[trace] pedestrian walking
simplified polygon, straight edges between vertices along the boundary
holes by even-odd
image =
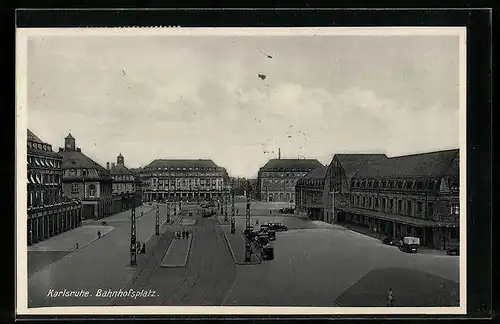
[[[101,238],[101,233],[99,230],[97,233],[98,239]]]
[[[272,214],[272,210],[270,208],[269,212],[270,216]]]
[[[392,307],[393,305],[394,307],[394,298],[392,288],[389,288],[388,295],[388,306]]]
[[[236,212],[237,216],[239,213],[239,209],[237,209]]]
[[[182,238],[185,239],[186,237],[186,235],[185,230],[182,230]]]
[[[79,246],[78,242],[76,242],[75,247],[76,250],[78,250]]]

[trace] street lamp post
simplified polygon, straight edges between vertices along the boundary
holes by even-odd
[[[224,220],[226,223],[228,220],[228,203],[229,197],[227,189],[225,189],[224,192],[225,200],[224,198],[225,202],[225,206],[224,215],[225,215]]]
[[[250,197],[248,193],[247,191],[247,205],[246,207],[245,226],[248,234],[248,230],[249,230],[251,225],[250,221]],[[245,259],[248,263],[251,259],[251,244],[249,239],[247,235],[245,242]]]
[[[166,211],[167,219],[167,223],[170,223],[170,203],[168,200],[166,203]]]
[[[156,210],[156,215],[155,230],[155,234],[158,235],[159,235],[159,205],[158,203]]]
[[[131,257],[130,261],[130,265],[133,266],[137,264],[137,254],[136,247],[137,249],[136,242],[136,220],[135,207],[133,203],[131,210],[131,231],[130,252],[130,257]]]
[[[235,203],[234,194],[234,190],[232,190],[231,193],[231,202],[232,206],[231,215],[231,234],[235,234]]]

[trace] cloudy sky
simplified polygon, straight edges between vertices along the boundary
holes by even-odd
[[[259,168],[281,148],[282,158],[316,158],[326,165],[334,153],[375,152],[397,155],[459,147],[459,36],[257,36],[147,36],[53,36],[49,37],[29,37],[28,46],[28,127],[56,150],[64,145],[64,138],[70,130],[84,153],[103,165],[108,161],[113,162],[121,151],[128,167],[144,166],[156,158],[210,158],[234,176],[254,177]]]

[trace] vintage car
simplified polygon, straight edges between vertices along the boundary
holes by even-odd
[[[382,243],[388,245],[396,245],[397,243],[397,241],[391,236],[386,236],[382,239]]]
[[[269,236],[267,234],[259,233],[256,237],[255,235],[255,239],[257,246],[262,247],[266,246],[269,242]]]
[[[459,247],[457,246],[453,247],[451,247],[446,250],[446,253],[449,255],[459,255],[460,251],[459,253]]]
[[[420,239],[415,237],[404,237],[399,247],[400,250],[407,253],[417,253],[420,243]]]
[[[261,251],[261,258],[264,260],[273,260],[274,258],[274,248],[268,245],[266,246],[264,246]]]
[[[288,229],[288,227],[281,223],[270,223],[266,224],[269,228],[273,230],[278,232],[283,231],[287,231]]]

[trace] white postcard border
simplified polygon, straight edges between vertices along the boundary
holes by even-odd
[[[467,226],[466,221],[467,203],[465,190],[467,177],[466,148],[466,27],[339,27],[293,28],[283,28],[20,28],[16,30],[16,182],[16,311],[17,315],[164,315],[257,315],[261,314],[292,315],[345,315],[426,314],[466,314],[466,260]],[[27,39],[31,36],[118,36],[122,37],[133,36],[151,36],[152,34],[166,36],[288,36],[292,37],[311,35],[322,36],[344,35],[373,36],[409,36],[420,35],[433,36],[454,35],[460,38],[460,111],[459,125],[460,142],[460,307],[454,307],[244,307],[236,306],[226,307],[212,306],[208,307],[134,306],[98,306],[28,308],[27,233],[27,222],[21,221],[27,217],[27,150],[26,146],[27,136]]]

